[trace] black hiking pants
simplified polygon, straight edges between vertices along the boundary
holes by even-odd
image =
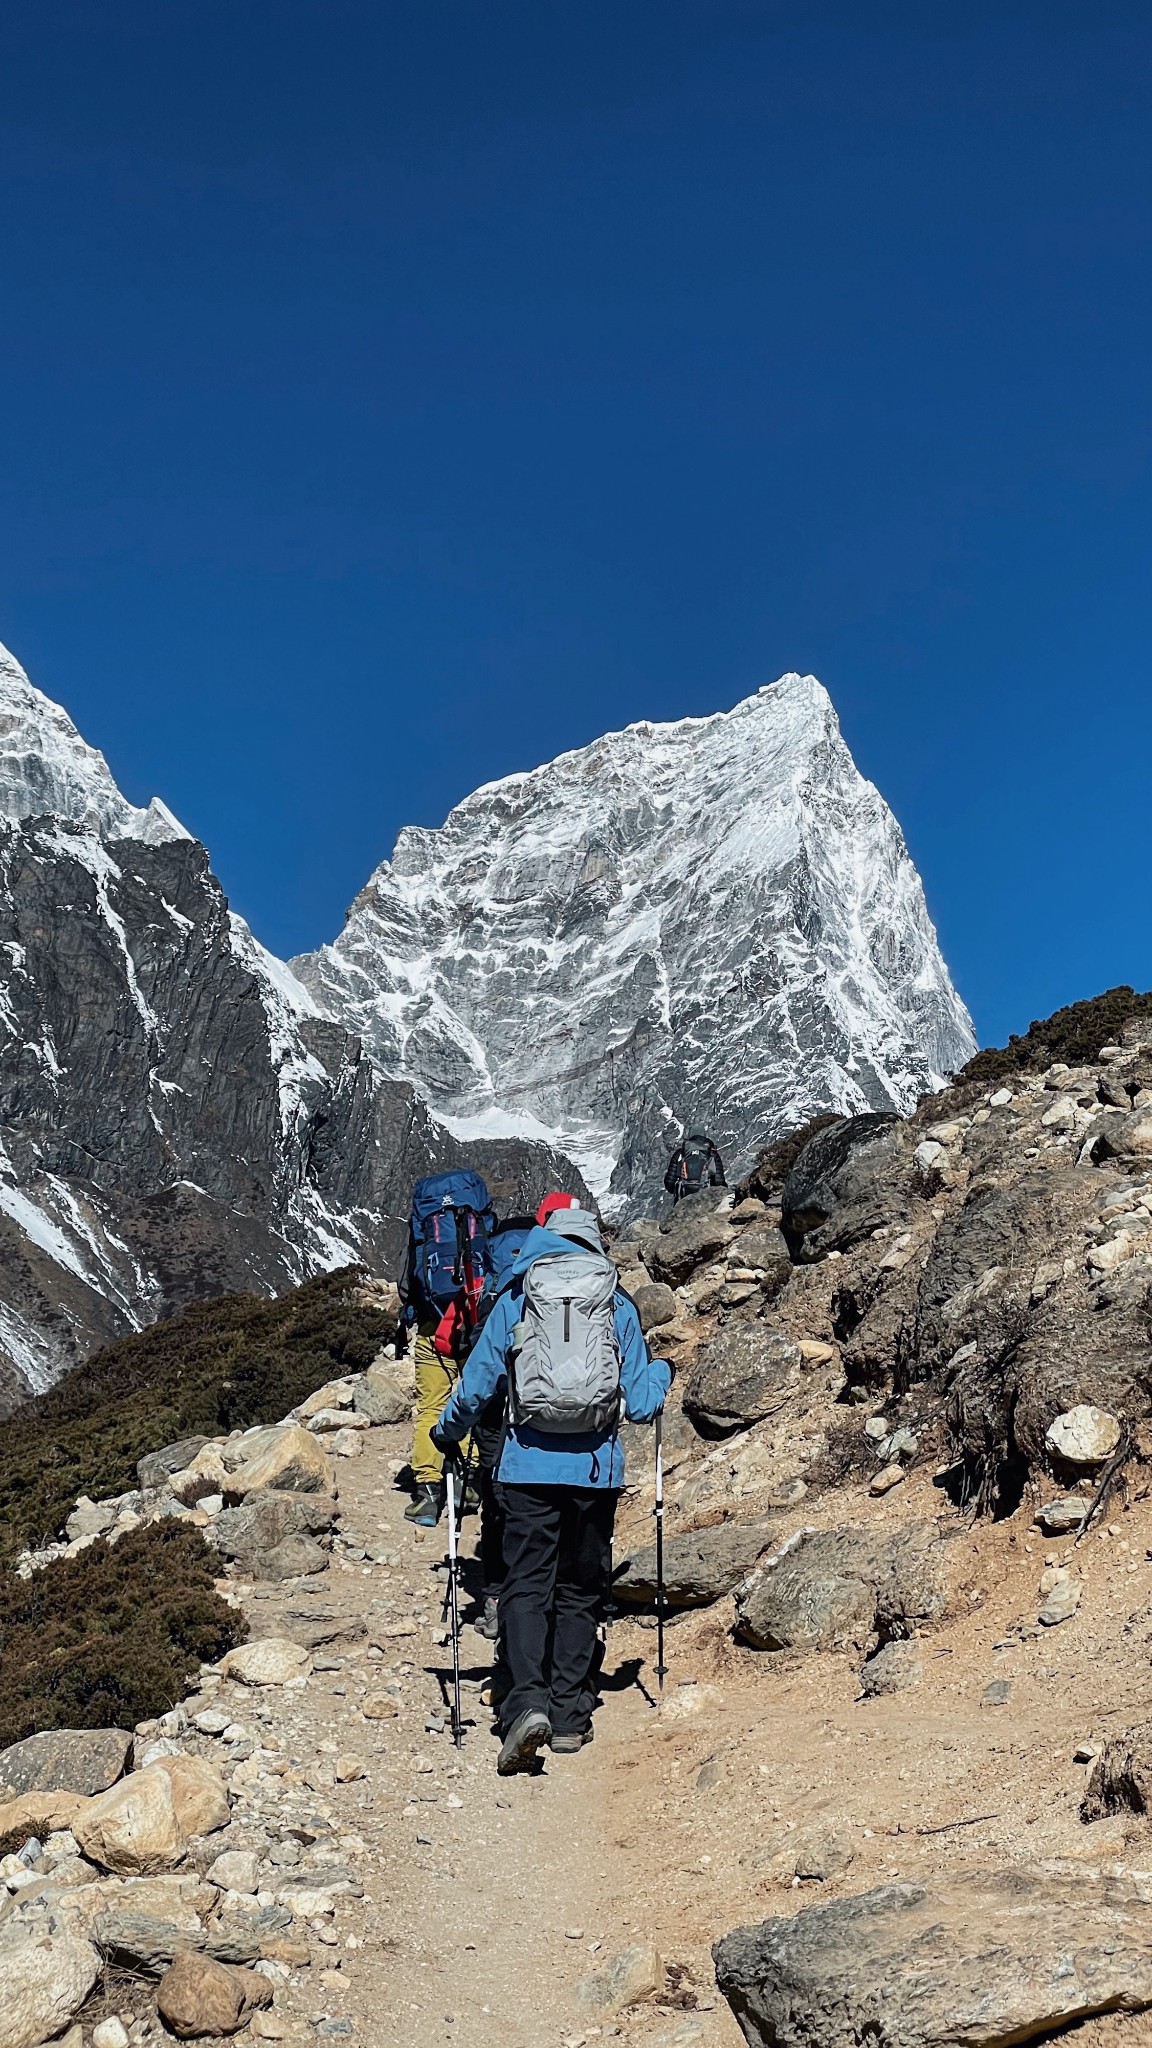
[[[505,1577],[500,1599],[501,1638],[512,1687],[501,1706],[501,1723],[505,1733],[526,1710],[545,1711],[555,1734],[576,1734],[587,1729],[595,1701],[598,1666],[597,1628],[605,1613],[611,1568],[611,1541],[618,1494],[616,1489],[503,1484]]]
[[[479,1550],[484,1594],[500,1593],[505,1577],[504,1552],[504,1513],[503,1488],[495,1476],[505,1436],[505,1400],[501,1395],[482,1412],[471,1432],[477,1460],[477,1483],[481,1506]]]

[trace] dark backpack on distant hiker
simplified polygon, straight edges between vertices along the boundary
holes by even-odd
[[[411,1204],[409,1265],[410,1283],[426,1309],[440,1317],[454,1302],[463,1301],[474,1314],[494,1271],[489,1236],[496,1223],[488,1190],[481,1175],[463,1168],[423,1178],[414,1185]]]
[[[621,1361],[615,1334],[614,1315],[619,1276],[611,1260],[602,1253],[562,1249],[535,1259],[524,1275],[522,1317],[513,1334],[514,1353],[509,1375],[509,1403],[512,1422],[549,1434],[601,1433],[619,1422]]]
[[[706,1185],[724,1185],[723,1169],[715,1144],[703,1133],[693,1133],[686,1137],[673,1154],[665,1180],[665,1187],[678,1199],[685,1195],[697,1193]]]

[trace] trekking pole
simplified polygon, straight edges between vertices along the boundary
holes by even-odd
[[[472,1456],[474,1446],[470,1440],[467,1455],[464,1462],[460,1479],[459,1494],[459,1521],[457,1527],[457,1557],[459,1557],[459,1543],[463,1520],[464,1508],[470,1476]],[[453,1596],[453,1589],[458,1573],[454,1575],[450,1568],[441,1614],[442,1625],[447,1621]],[[447,1493],[447,1477],[449,1461],[445,1461],[445,1480]]]
[[[445,1462],[445,1480],[448,1540],[448,1594],[452,1651],[453,1694],[452,1711],[452,1731],[454,1745],[459,1749],[462,1745],[463,1736],[460,1665],[460,1630],[458,1584],[458,1534],[455,1493],[455,1467],[453,1459]]]
[[[664,1559],[663,1533],[664,1529],[663,1463],[662,1450],[662,1415],[658,1414],[655,1421],[655,1496],[657,1603],[657,1662],[655,1667],[659,1690],[662,1695],[667,1669],[664,1652],[665,1610]]]

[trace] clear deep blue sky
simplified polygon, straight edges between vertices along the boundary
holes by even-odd
[[[207,844],[233,903],[284,954],[323,940],[403,822],[435,824],[470,787],[626,722],[721,709],[787,668],[815,671],[830,688],[855,755],[902,819],[953,971],[985,1041],[1115,981],[1152,982],[1149,914],[1152,9],[1141,3],[734,0],[38,0],[1,16],[0,635],[103,750],[131,797],[160,793]]]

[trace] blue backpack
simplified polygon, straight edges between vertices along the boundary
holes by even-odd
[[[527,1238],[536,1225],[533,1217],[517,1218],[508,1219],[497,1225],[490,1239],[493,1283],[492,1292],[494,1296],[501,1294],[511,1280],[514,1264]]]
[[[466,1292],[475,1308],[494,1271],[488,1235],[495,1222],[489,1192],[480,1174],[458,1168],[421,1179],[414,1185],[410,1218],[410,1273],[426,1305],[439,1315]]]

